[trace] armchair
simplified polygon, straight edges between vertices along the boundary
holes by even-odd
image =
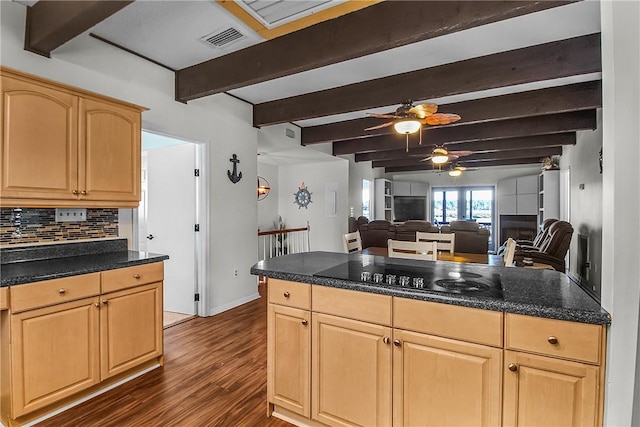
[[[522,266],[524,258],[531,258],[534,262],[551,265],[554,269],[561,272],[565,272],[565,257],[570,244],[573,232],[573,228],[570,223],[563,221],[557,221],[550,225],[548,236],[538,249],[534,248],[516,248],[516,252],[514,258],[517,265]]]
[[[455,233],[455,252],[488,254],[489,230],[480,227],[477,223],[468,221],[451,221],[449,225],[443,225],[440,229],[441,233]]]
[[[362,248],[373,247],[386,247],[388,239],[395,239],[396,233],[396,226],[389,221],[385,220],[375,220],[370,222],[360,224],[359,229],[362,242]]]

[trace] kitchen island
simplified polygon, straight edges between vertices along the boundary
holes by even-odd
[[[436,261],[417,261],[368,255],[313,252],[280,257],[257,263],[251,273],[269,277],[268,344],[268,412],[301,425],[599,425],[602,421],[606,327],[612,319],[600,305],[562,274],[551,270],[533,270]]]

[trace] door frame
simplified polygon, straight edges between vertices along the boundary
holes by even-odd
[[[150,133],[191,143],[195,145],[195,168],[199,169],[199,178],[195,182],[195,213],[194,224],[200,224],[200,231],[195,233],[194,244],[195,268],[194,274],[195,282],[194,292],[200,295],[199,301],[195,302],[195,315],[200,316],[208,314],[206,278],[210,269],[209,256],[210,249],[209,244],[210,240],[209,236],[210,224],[209,218],[210,206],[210,185],[208,172],[210,165],[208,144],[190,139],[148,129],[143,127],[142,132]],[[132,214],[132,250],[139,250],[138,215]]]

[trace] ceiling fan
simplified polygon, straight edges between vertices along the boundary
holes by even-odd
[[[462,166],[458,165],[457,162],[456,163],[452,163],[448,172],[449,176],[456,177],[460,176],[463,173],[461,172],[477,170],[479,168],[469,168]]]
[[[441,165],[446,163],[457,159],[460,157],[467,156],[474,153],[471,151],[451,151],[447,150],[444,146],[435,146],[430,156],[427,157],[420,160],[422,162],[431,160],[435,165]]]
[[[420,139],[419,143],[421,146],[422,140],[422,134],[421,130],[423,125],[446,125],[457,121],[461,119],[460,115],[448,113],[437,113],[438,105],[431,103],[413,105],[412,101],[405,101],[395,112],[383,114],[371,113],[366,113],[373,117],[394,120],[379,125],[367,128],[364,130],[372,130],[384,128],[393,125],[395,131],[400,134],[405,134],[407,138],[407,145],[406,150],[408,153],[408,135],[415,133],[420,130]]]

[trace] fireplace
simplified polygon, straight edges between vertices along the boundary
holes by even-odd
[[[537,215],[500,215],[500,242],[504,242],[510,237],[516,240],[520,239],[527,240],[533,240],[537,234],[538,230],[537,223]]]

